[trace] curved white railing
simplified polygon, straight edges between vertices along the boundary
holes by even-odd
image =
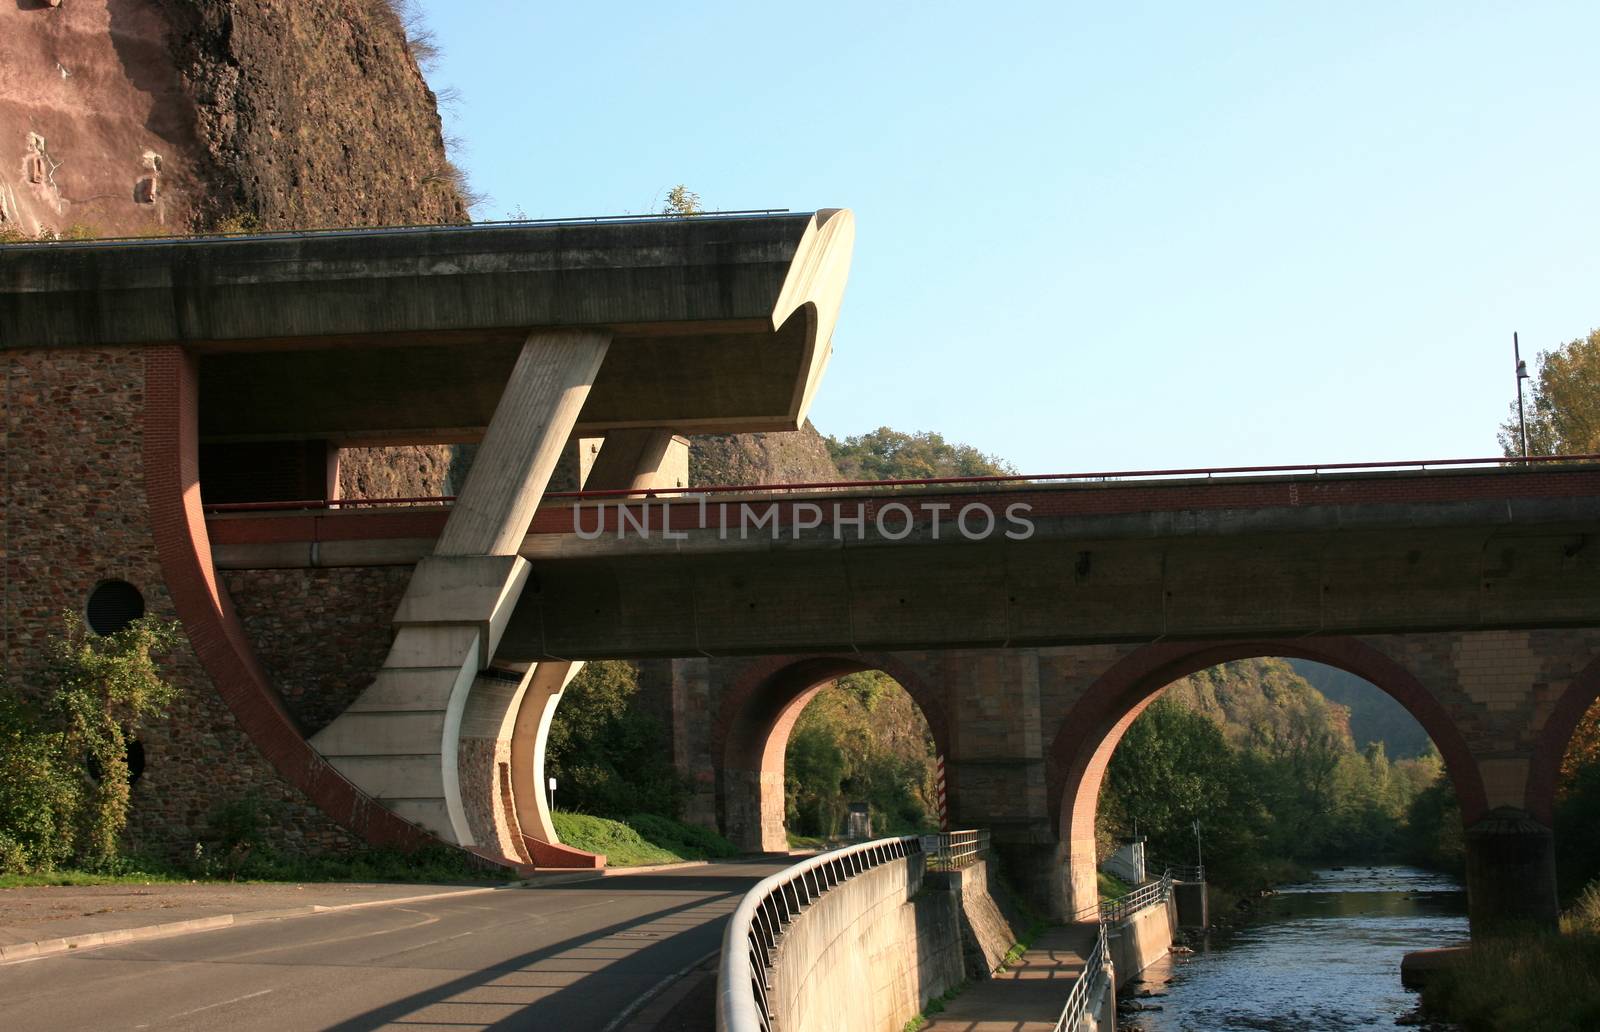
[[[730,919],[724,934],[719,970],[716,1021],[717,1032],[772,1032],[772,1015],[768,999],[770,965],[783,930],[817,897],[849,878],[895,860],[922,855],[922,841],[917,835],[877,840],[814,856],[765,879],[747,893]]]

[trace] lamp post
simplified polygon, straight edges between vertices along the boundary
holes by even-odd
[[[1525,361],[1520,358],[1520,348],[1518,335],[1515,331],[1513,335],[1519,418],[1522,457],[1526,460],[1528,456],[1528,448],[1523,397],[1523,381],[1529,377]]]

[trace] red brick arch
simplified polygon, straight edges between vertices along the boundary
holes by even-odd
[[[145,349],[145,406],[143,416],[143,456],[145,488],[155,542],[169,594],[191,645],[204,670],[246,734],[281,776],[332,819],[373,845],[414,848],[439,842],[432,834],[392,813],[348,781],[312,748],[283,707],[256,658],[246,634],[213,568],[210,545],[200,501],[198,466],[198,387],[194,359],[175,344]]]
[[[924,715],[941,755],[947,752],[949,740],[948,725],[943,696],[918,673],[893,656],[871,652],[814,656],[770,656],[751,662],[723,693],[712,730],[711,753],[720,765],[716,781],[717,809],[726,831],[727,789],[725,771],[746,771],[782,775],[787,742],[795,721],[816,692],[827,682],[854,673],[875,669],[889,675],[907,691]]]
[[[1560,778],[1560,766],[1581,718],[1600,696],[1600,657],[1597,657],[1573,678],[1561,695],[1540,730],[1534,748],[1528,776],[1524,806],[1534,818],[1549,827],[1553,821],[1555,801]]]
[[[1093,842],[1095,812],[1105,771],[1114,750],[1129,725],[1168,683],[1217,664],[1249,658],[1280,657],[1310,660],[1340,669],[1372,682],[1402,704],[1424,728],[1440,752],[1469,827],[1487,811],[1486,793],[1477,763],[1449,712],[1411,673],[1384,654],[1351,637],[1223,642],[1176,642],[1148,645],[1125,657],[1100,677],[1077,703],[1052,744],[1049,756],[1050,812],[1059,814],[1059,831],[1065,844]]]

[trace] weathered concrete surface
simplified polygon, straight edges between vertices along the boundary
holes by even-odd
[[[971,981],[988,979],[1019,939],[1022,929],[1014,926],[1002,910],[993,890],[993,865],[986,860],[980,860],[970,866],[951,872],[933,872],[926,875],[928,886],[952,893],[957,898],[966,976]]]
[[[777,502],[776,526],[751,527],[774,502],[749,498],[751,516],[741,523],[740,499],[650,505],[651,536],[619,528],[616,505],[606,507],[604,533],[588,541],[573,532],[574,514],[550,511],[521,550],[541,568],[539,591],[525,594],[506,641],[507,655],[613,657],[1072,644],[1205,637],[1237,637],[1543,626],[1600,626],[1600,553],[1580,545],[1600,532],[1600,469],[1573,471],[1275,478],[1246,484],[1086,485],[864,497],[861,493]],[[902,537],[897,522],[883,535],[869,514],[864,535],[832,516],[891,506],[980,506],[997,515],[1017,505],[1031,506],[1031,535],[1021,541],[998,532],[978,542],[922,518]],[[602,516],[591,508],[575,518],[592,535]],[[1144,511],[1104,514],[1107,506],[1161,505]],[[804,527],[814,514],[796,508],[818,505],[822,524]]]
[[[1206,882],[1173,881],[1173,897],[1178,928],[1209,928],[1209,900]]]
[[[794,1032],[898,1032],[928,1001],[963,980],[963,969],[958,895],[947,891],[921,893],[924,875],[921,855],[890,862],[848,879],[821,895],[787,927],[776,951],[768,999],[778,1027]]]
[[[1107,925],[1107,944],[1120,981],[1125,985],[1151,964],[1168,955],[1178,924],[1176,902],[1170,898],[1162,904],[1143,908],[1123,920]]]
[[[844,209],[791,215],[626,220],[565,225],[469,226],[99,244],[17,245],[0,264],[0,346],[42,348],[177,342],[207,350],[201,365],[201,434],[208,441],[325,438],[345,445],[475,439],[483,432],[530,327],[586,328],[613,334],[613,354],[586,407],[581,430],[650,427],[721,432],[798,429],[827,362],[853,244],[853,216]]]

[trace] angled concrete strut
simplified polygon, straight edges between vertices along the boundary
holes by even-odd
[[[537,331],[527,337],[490,422],[475,462],[432,555],[419,563],[395,617],[396,635],[380,675],[346,712],[312,739],[312,745],[349,779],[396,812],[454,842],[517,857],[499,842],[477,840],[487,827],[481,812],[494,804],[478,795],[464,799],[460,777],[462,728],[476,684],[504,691],[504,678],[482,677],[528,576],[528,564],[516,553],[609,347],[609,335],[586,331]],[[473,707],[474,720],[491,719]]]

